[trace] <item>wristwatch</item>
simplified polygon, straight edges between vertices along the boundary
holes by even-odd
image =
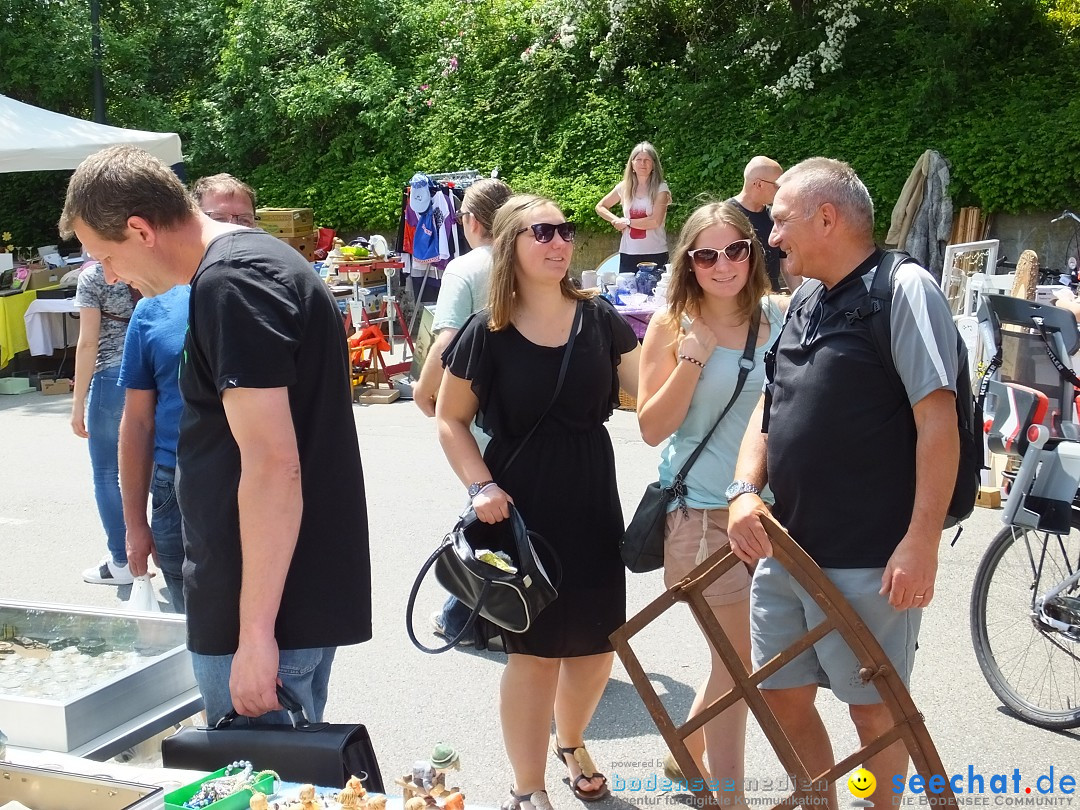
[[[476,497],[485,486],[495,483],[495,482],[491,480],[471,483],[467,489],[467,493],[470,498]]]
[[[725,496],[729,503],[740,495],[751,493],[756,495],[760,495],[760,489],[752,483],[742,480],[736,480],[729,485],[725,491]]]

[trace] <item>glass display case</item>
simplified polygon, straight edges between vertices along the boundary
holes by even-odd
[[[0,762],[0,807],[14,801],[32,810],[150,810],[164,809],[163,788],[129,783],[104,778],[62,773],[54,770],[23,766]]]
[[[183,616],[0,600],[0,724],[10,745],[69,752],[197,688],[185,644],[186,628]]]

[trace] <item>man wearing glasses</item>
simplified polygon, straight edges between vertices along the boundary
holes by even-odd
[[[278,699],[277,683],[283,684],[315,723],[322,719],[336,648],[371,638],[371,599],[366,500],[349,383],[348,353],[340,312],[327,287],[295,249],[263,231],[216,220],[201,212],[169,167],[142,149],[116,145],[88,157],[71,177],[59,226],[65,237],[73,233],[100,262],[107,280],[124,280],[150,296],[161,295],[179,284],[190,284],[188,323],[179,376],[183,405],[177,447],[177,495],[183,516],[185,559],[183,565],[188,646],[210,726],[231,710],[261,723],[289,723]],[[220,218],[252,213],[251,205],[241,211],[210,208],[206,194],[201,202]]]
[[[191,193],[199,207],[207,216],[218,222],[234,224],[249,228],[255,227],[256,194],[250,186],[229,174],[222,173],[198,179],[192,186]]]
[[[184,612],[182,564],[184,559],[179,506],[175,496],[176,449],[182,406],[179,385],[180,362],[188,321],[189,285],[183,284],[157,296],[142,299],[137,303],[127,330],[119,384],[126,389],[125,406],[120,428],[120,485],[124,508],[129,569],[134,577],[147,573],[147,559],[152,555],[165,580],[172,605],[177,612]],[[255,193],[251,187],[229,174],[219,174],[198,179],[192,186],[192,195],[203,212],[218,222],[229,222],[247,227],[254,227]],[[149,496],[152,516],[148,522],[146,504]]]
[[[768,511],[758,494],[768,482],[776,499],[772,512],[840,590],[884,649],[898,675],[907,683],[912,670],[922,611],[933,599],[942,527],[957,477],[959,448],[955,399],[958,375],[966,372],[966,363],[947,301],[930,273],[910,261],[895,267],[891,308],[861,319],[852,314],[867,302],[868,291],[884,255],[873,243],[873,205],[865,186],[846,162],[812,157],[780,176],[772,212],[772,243],[785,250],[794,271],[809,279],[794,296],[775,348],[775,365],[766,391],[743,439],[729,496],[729,536],[734,553],[756,567],[751,592],[751,634],[754,665],[758,668],[822,621],[823,612],[772,557],[772,546],[758,517]],[[875,686],[861,680],[857,658],[834,632],[760,683],[762,692],[811,774],[823,773],[835,763],[828,733],[814,704],[819,685],[827,687],[846,705],[864,747],[894,724]],[[863,765],[881,778],[907,774],[907,753],[900,741],[869,757]],[[888,315],[893,367],[887,367],[875,347],[870,319]],[[820,799],[829,809],[838,807],[834,784]]]
[[[783,251],[771,245],[769,241],[772,225],[769,208],[776,194],[777,180],[783,172],[780,164],[773,159],[763,156],[756,156],[744,167],[744,182],[741,191],[729,200],[741,209],[750,221],[764,252],[767,270],[773,293],[779,293],[785,285],[792,291],[801,282],[801,278],[787,276],[782,270]]]

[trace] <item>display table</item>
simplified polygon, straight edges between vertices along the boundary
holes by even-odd
[[[65,299],[38,299],[31,302],[23,315],[27,344],[31,355],[52,355],[56,349],[76,346],[79,334],[79,319],[73,314],[79,311],[73,297]]]
[[[647,305],[637,307],[616,305],[616,310],[627,322],[631,327],[639,340],[643,339],[649,322],[659,307],[656,305],[645,304]]]
[[[27,341],[26,332],[23,317],[27,309],[37,299],[37,290],[31,290],[18,294],[0,297],[0,368],[6,366],[18,352],[25,351],[29,348]]]

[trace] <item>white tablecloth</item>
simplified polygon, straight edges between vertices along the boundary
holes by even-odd
[[[27,341],[31,355],[51,355],[56,349],[64,348],[65,327],[68,347],[75,346],[79,335],[79,320],[69,315],[78,311],[72,298],[66,299],[37,299],[30,304],[24,315]]]

